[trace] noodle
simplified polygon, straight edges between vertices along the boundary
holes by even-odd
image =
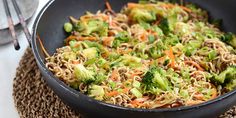
[[[53,56],[46,57],[46,66],[57,77],[73,88],[89,96],[107,103],[114,104],[126,107],[150,109],[163,108],[170,108],[182,106],[188,106],[202,103],[211,100],[224,93],[235,88],[234,80],[236,76],[236,67],[234,67],[236,60],[236,56],[233,43],[236,39],[233,34],[221,32],[216,26],[208,23],[208,18],[205,11],[191,5],[183,6],[162,2],[142,4],[130,3],[122,9],[120,13],[115,13],[111,8],[110,4],[106,2],[108,9],[103,12],[99,11],[94,14],[89,12],[77,19],[70,17],[73,26],[72,30],[67,33],[71,35],[65,40],[66,46],[57,49]]]

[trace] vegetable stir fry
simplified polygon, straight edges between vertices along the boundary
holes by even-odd
[[[108,9],[103,12],[99,11],[94,14],[89,12],[77,19],[70,16],[70,22],[64,24],[65,31],[69,35],[65,40],[65,46],[57,49],[55,54],[46,58],[46,65],[56,76],[75,89],[95,99],[125,107],[151,109],[160,108],[169,108],[183,106],[189,106],[205,102],[215,98],[235,88],[236,86],[236,54],[235,50],[236,46],[236,38],[234,34],[230,33],[225,33],[219,30],[218,26],[208,22],[208,15],[205,11],[191,4],[184,6],[167,2],[145,3],[128,3],[119,13],[115,13],[107,1]]]

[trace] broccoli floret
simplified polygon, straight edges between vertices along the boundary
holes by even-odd
[[[225,70],[220,73],[219,75],[215,75],[213,76],[213,80],[220,83],[221,84],[223,84],[231,81],[235,79],[236,77],[236,67],[235,66],[231,66],[229,67]]]
[[[165,71],[160,68],[153,68],[149,70],[144,76],[142,80],[142,83],[147,86],[147,89],[158,88],[159,88],[165,91],[168,90],[170,90],[169,82],[165,76]]]
[[[108,32],[108,29],[109,25],[105,22],[101,20],[97,19],[93,20],[95,19],[90,19],[92,20],[88,20],[87,22],[80,22],[78,23],[79,31],[82,31],[82,34],[85,35],[89,35],[93,33],[98,33],[100,37],[101,36],[107,36]]]
[[[96,75],[95,79],[97,79],[93,82],[96,84],[99,84],[105,80],[106,78],[107,80],[107,76],[102,73],[106,73],[104,72],[98,72]]]
[[[72,52],[64,52],[63,55],[64,59],[67,60],[75,60],[76,58],[76,53]]]
[[[130,15],[133,21],[136,22],[140,23],[145,22],[152,22],[156,20],[156,16],[154,12],[149,11],[145,9],[133,8],[130,13]]]
[[[235,48],[236,48],[236,38],[234,34],[230,32],[226,33],[221,37],[221,39],[222,41],[230,45]]]
[[[139,67],[141,64],[141,58],[140,58],[133,56],[127,55],[125,55],[121,57],[122,59],[122,63],[126,66],[135,67]]]
[[[89,96],[94,98],[98,100],[103,100],[103,96],[105,95],[104,89],[100,86],[98,85],[91,85],[89,88]]]
[[[213,81],[219,82],[218,83],[223,85],[224,87],[225,88],[230,91],[230,90],[234,90],[232,89],[236,88],[236,68],[235,66],[231,66],[229,67],[218,75],[215,75],[212,77]]]
[[[236,88],[236,79],[231,80],[229,83],[228,82],[225,86],[225,88],[230,91]]]
[[[130,91],[135,97],[140,98],[142,97],[142,93],[136,88],[132,88]]]
[[[170,31],[170,28],[168,19],[167,18],[163,18],[160,23],[159,26],[159,27],[166,36]]]
[[[88,59],[96,58],[98,55],[98,53],[97,48],[93,47],[92,48],[84,49],[82,52],[84,56]]]
[[[115,36],[115,40],[113,42],[112,47],[116,47],[115,48],[120,46],[121,43],[125,43],[129,41],[130,39],[130,35],[129,37],[128,32],[122,31],[124,32],[120,32]]]
[[[95,81],[95,76],[94,78],[95,73],[94,72],[87,69],[81,64],[77,64],[76,66],[75,64],[74,71],[75,77],[82,82],[86,83],[84,84],[89,84]]]

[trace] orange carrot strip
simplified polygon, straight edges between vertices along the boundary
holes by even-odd
[[[113,42],[113,37],[104,37],[103,40],[103,45],[106,46],[111,46],[112,40]]]
[[[200,66],[200,65],[193,61],[184,61],[185,64],[190,64],[196,67],[198,70],[203,71],[205,70]]]
[[[66,39],[67,45],[69,41],[72,40],[79,40],[77,41],[87,40],[94,41],[98,39],[95,37],[81,37],[70,35],[72,36],[67,37]]]
[[[80,61],[77,60],[73,60],[72,63],[75,64],[80,64]]]
[[[165,52],[167,56],[171,59],[171,67],[174,68],[175,66],[175,56],[174,56],[172,47],[171,46],[169,52],[167,49]]]
[[[117,74],[119,74],[117,69],[116,69],[114,70],[113,70],[111,74],[111,78],[112,80],[116,80],[117,79],[119,75]]]
[[[124,88],[122,92],[125,93],[129,92],[130,88]]]
[[[141,37],[140,37],[142,41],[147,41],[147,37],[148,38],[146,33],[144,33],[146,32],[142,33]]]
[[[138,98],[130,102],[132,105],[137,106],[138,106],[142,105],[142,101],[143,102],[149,99],[149,98],[150,97],[146,96],[142,98]]]
[[[158,63],[160,62],[161,63],[165,61],[163,60],[167,57],[166,56],[162,56],[164,57],[161,57],[157,59]]]
[[[211,97],[211,99],[213,99],[217,97],[217,91],[216,87],[212,84],[211,84],[213,89],[214,89],[213,93]]]
[[[140,5],[136,3],[128,3],[127,6],[129,9],[135,8],[136,7]]]
[[[192,12],[191,9],[188,8],[184,6],[180,6],[182,9],[188,12]]]
[[[105,3],[108,10],[111,11],[112,11],[112,9],[110,3],[109,4],[108,0],[106,0],[106,3]]]
[[[198,100],[204,100],[203,94],[194,94],[194,97]]]
[[[44,54],[48,57],[50,57],[49,53],[47,52],[43,44],[41,39],[40,38],[38,34],[37,35],[37,39],[39,40],[40,46],[41,47]]]
[[[117,91],[113,91],[108,93],[105,95],[110,97],[118,95],[120,93]]]

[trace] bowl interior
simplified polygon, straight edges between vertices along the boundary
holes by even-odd
[[[44,10],[42,15],[38,17],[38,21],[36,24],[36,29],[34,29],[34,38],[37,33],[39,35],[42,41],[45,48],[49,53],[51,55],[55,52],[57,48],[62,47],[64,44],[64,40],[67,36],[63,29],[63,27],[64,23],[69,21],[68,17],[71,16],[78,18],[82,15],[87,11],[94,13],[99,10],[103,10],[105,9],[104,0],[66,0],[68,1],[62,0],[55,0],[52,4],[51,3],[45,11]],[[222,28],[224,31],[228,31],[236,33],[236,12],[234,12],[234,4],[236,4],[236,0],[229,0],[225,1],[219,0],[186,0],[187,2],[191,2],[196,4],[205,9],[210,13],[211,18],[218,19],[223,19]],[[138,0],[110,0],[110,3],[112,7],[115,11],[119,11],[122,7],[124,5],[128,2],[138,2]],[[39,62],[40,60],[42,63],[45,57],[43,53],[40,45],[38,41],[35,37],[32,42],[36,45],[35,46],[33,46],[34,50],[38,50],[34,53],[37,53]],[[49,72],[46,68],[45,65],[42,65],[43,68]]]

